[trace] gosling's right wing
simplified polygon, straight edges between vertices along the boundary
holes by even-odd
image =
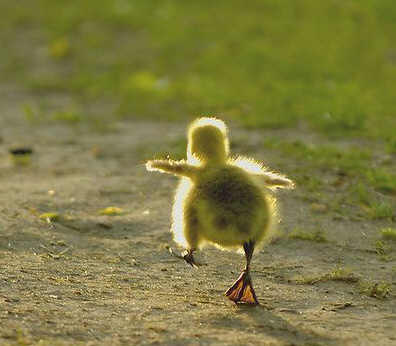
[[[194,178],[198,171],[197,167],[189,164],[184,160],[179,161],[169,160],[151,160],[146,163],[146,169],[149,171],[157,171],[163,173],[167,173],[179,176],[182,176],[190,178]]]
[[[243,156],[239,156],[231,160],[231,164],[240,168],[244,170],[253,175],[259,176],[263,178],[265,184],[270,188],[282,188],[293,189],[295,185],[293,181],[280,174],[269,171],[263,164],[253,159],[244,157]]]

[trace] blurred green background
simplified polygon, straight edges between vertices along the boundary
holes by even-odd
[[[304,0],[199,1],[179,0],[86,0],[82,1],[48,0],[24,0],[16,2],[1,0],[0,40],[2,44],[0,63],[2,82],[16,84],[37,95],[66,94],[74,100],[52,116],[72,122],[85,118],[134,117],[164,119],[177,119],[205,114],[214,114],[237,119],[246,126],[275,128],[307,125],[313,130],[336,136],[353,135],[381,138],[391,147],[396,146],[396,96],[396,3],[391,0],[336,0],[326,1]],[[44,117],[45,105],[40,108],[27,104],[24,108],[28,118]],[[91,104],[109,105],[92,110]]]
[[[392,0],[252,0],[248,1],[226,0],[94,0],[75,1],[57,0],[21,0],[17,2],[0,0],[0,69],[2,89],[18,90],[21,114],[30,126],[61,122],[78,128],[82,125],[94,130],[108,131],[117,120],[130,119],[172,121],[183,120],[183,126],[192,118],[202,115],[215,115],[243,126],[263,130],[263,136],[255,148],[246,147],[247,141],[236,143],[237,152],[272,152],[293,166],[291,175],[311,199],[327,190],[334,210],[343,214],[345,204],[360,206],[360,215],[374,219],[396,220],[396,101],[396,2]],[[164,143],[162,150],[173,157],[185,156],[185,139],[181,138],[173,143]],[[143,142],[142,160],[152,157],[160,148]],[[334,191],[342,192],[338,198],[334,198]]]

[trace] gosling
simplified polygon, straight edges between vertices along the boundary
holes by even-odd
[[[293,182],[281,175],[270,172],[261,164],[251,159],[240,157],[230,158],[227,128],[224,122],[216,118],[203,117],[196,120],[189,126],[188,135],[187,160],[175,161],[170,159],[148,161],[146,165],[147,170],[173,174],[182,177],[176,192],[172,215],[172,230],[175,242],[187,249],[181,257],[194,268],[198,265],[193,256],[194,252],[208,244],[212,244],[222,249],[238,250],[243,249],[246,259],[246,266],[236,281],[224,294],[235,303],[259,304],[250,276],[250,265],[254,250],[271,237],[276,219],[275,199],[268,190],[279,188],[294,188]]]

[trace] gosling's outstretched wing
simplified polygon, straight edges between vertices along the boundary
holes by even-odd
[[[265,184],[270,188],[282,188],[293,189],[295,186],[293,181],[280,174],[269,171],[263,164],[252,159],[241,156],[231,159],[230,163],[235,166],[241,168],[251,174],[259,176],[263,178]]]
[[[183,177],[193,178],[197,175],[198,171],[198,167],[189,164],[183,160],[179,161],[169,160],[151,160],[146,163],[146,169],[149,171],[157,171],[163,173],[167,173],[179,176],[185,176]]]

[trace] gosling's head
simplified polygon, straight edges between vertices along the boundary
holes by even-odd
[[[213,118],[204,117],[196,120],[190,125],[188,133],[188,140],[187,157],[190,162],[211,163],[222,163],[226,161],[229,153],[229,143],[227,135],[227,128],[223,121]]]

